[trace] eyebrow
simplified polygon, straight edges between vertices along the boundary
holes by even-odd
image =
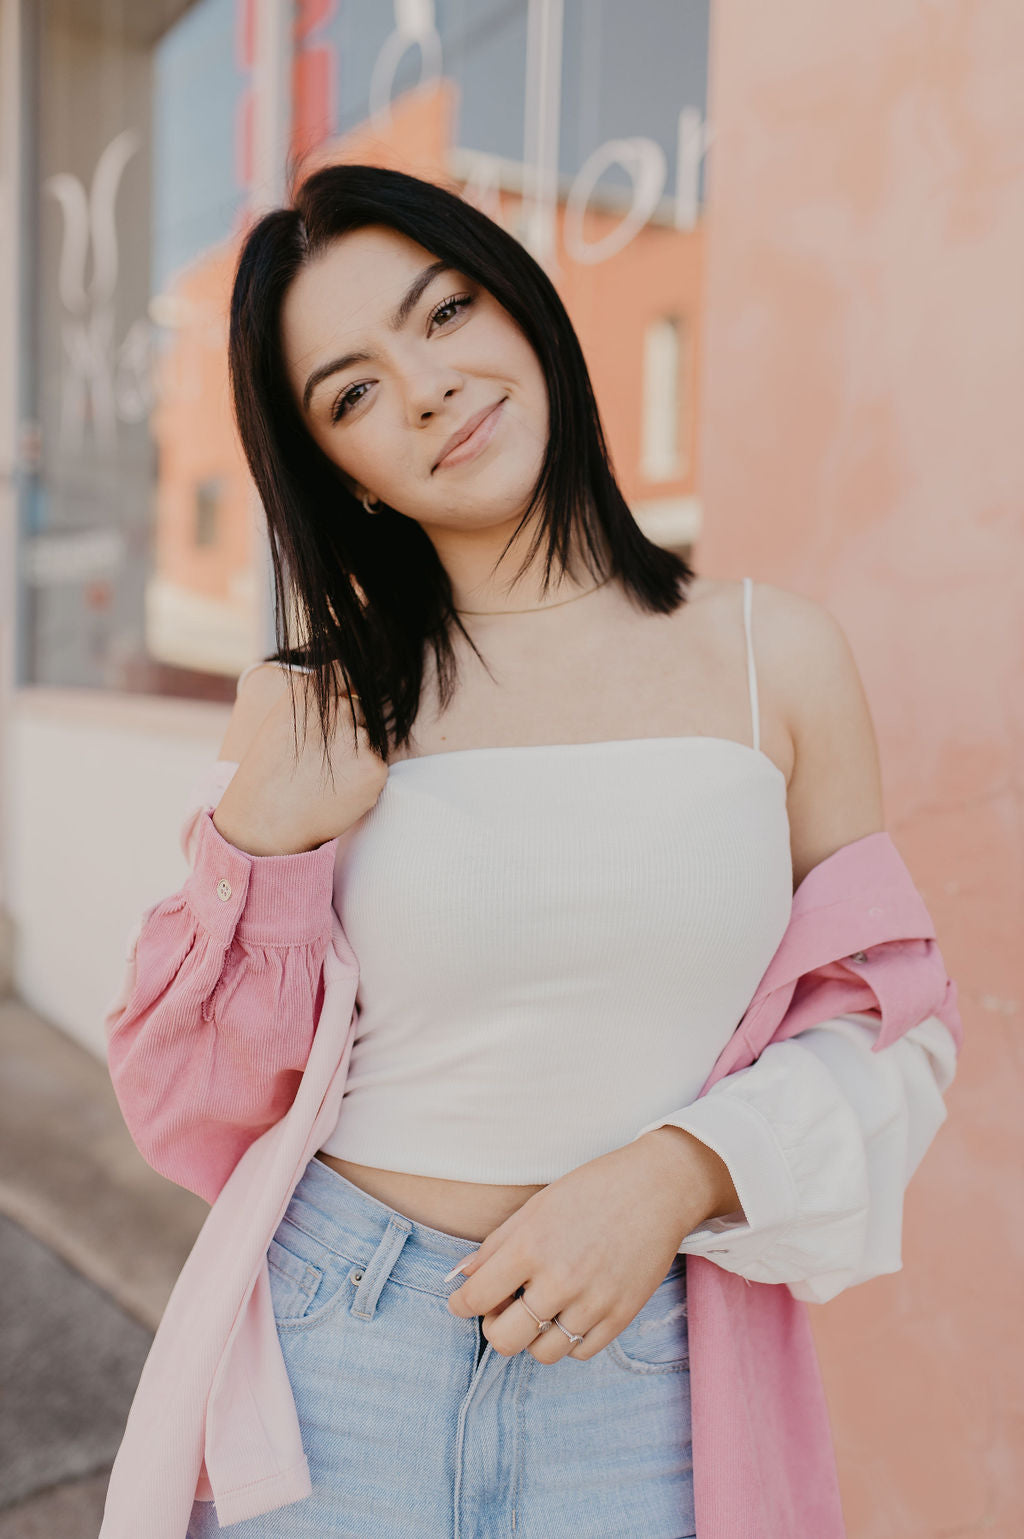
[[[453,270],[448,262],[441,259],[422,269],[412,282],[387,322],[389,330],[396,332],[402,329],[426,288],[440,272]],[[302,396],[303,410],[308,410],[310,398],[317,386],[330,376],[356,363],[372,361],[376,355],[366,350],[355,350],[340,356],[316,368],[307,379]]]

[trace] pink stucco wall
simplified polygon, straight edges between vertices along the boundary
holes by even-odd
[[[710,205],[702,449],[705,522],[697,566],[718,576],[749,573],[822,600],[843,624],[861,667],[880,740],[888,827],[927,901],[960,996],[967,1037],[946,1123],[912,1183],[905,1210],[904,1269],[812,1310],[835,1429],[850,1539],[1018,1539],[1024,1532],[1024,1158],[1024,946],[1024,169],[1024,7],[1019,0],[862,0],[853,6],[810,0],[718,0],[712,38]]]

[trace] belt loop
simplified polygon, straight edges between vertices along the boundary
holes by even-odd
[[[364,1271],[357,1268],[350,1274],[351,1279],[359,1283],[350,1308],[351,1313],[363,1319],[372,1319],[378,1298],[411,1231],[412,1223],[396,1213],[392,1213],[382,1237]]]

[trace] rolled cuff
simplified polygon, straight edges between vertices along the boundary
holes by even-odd
[[[213,809],[206,808],[200,815],[195,833],[192,870],[182,889],[197,920],[226,947],[234,936],[250,944],[273,946],[308,944],[331,930],[334,877],[338,842],[337,837],[312,850],[280,855],[256,856],[239,849],[224,838],[213,823]]]

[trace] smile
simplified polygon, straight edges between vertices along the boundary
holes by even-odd
[[[501,401],[487,414],[470,435],[447,453],[435,466],[435,470],[461,464],[473,459],[484,449],[491,439],[502,416],[506,398]]]

